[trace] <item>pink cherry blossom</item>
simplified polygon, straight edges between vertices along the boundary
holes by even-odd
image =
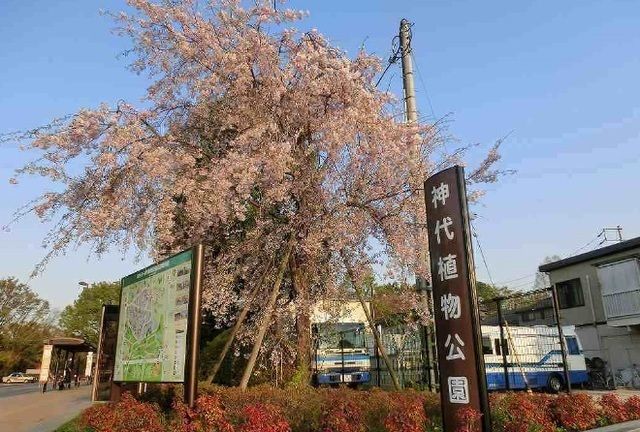
[[[269,0],[244,8],[238,0],[173,1],[128,0],[136,12],[114,14],[120,34],[131,39],[136,58],[130,68],[153,77],[142,109],[125,102],[81,111],[49,128],[32,131],[28,148],[41,151],[42,157],[22,168],[21,173],[45,176],[58,185],[57,192],[44,193],[38,201],[17,214],[33,211],[42,219],[58,221],[45,241],[50,254],[42,262],[78,243],[90,243],[98,255],[114,247],[151,251],[156,260],[202,241],[207,247],[205,304],[224,324],[245,301],[260,273],[271,266],[290,236],[295,237],[292,259],[305,277],[297,286],[289,276],[283,290],[292,292],[278,301],[277,321],[305,310],[318,298],[350,296],[345,265],[351,266],[356,285],[370,275],[373,263],[386,262],[389,275],[405,285],[415,307],[421,302],[409,283],[414,274],[430,277],[423,253],[426,247],[424,202],[419,193],[423,180],[435,171],[461,161],[465,149],[443,154],[441,124],[400,124],[401,101],[374,86],[382,65],[379,58],[360,51],[354,59],[330,44],[318,31],[299,33],[292,26],[307,13],[279,7],[276,11]],[[500,172],[493,168],[500,157],[496,146],[478,168],[470,171],[470,184],[495,181]],[[265,288],[255,304],[263,304],[269,293]],[[259,307],[250,322],[260,322]]]

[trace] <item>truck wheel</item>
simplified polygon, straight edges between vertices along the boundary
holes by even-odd
[[[563,387],[563,382],[562,378],[558,375],[554,374],[549,377],[547,385],[547,389],[551,392],[553,393],[557,393],[561,391]]]

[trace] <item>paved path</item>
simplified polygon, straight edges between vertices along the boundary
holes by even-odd
[[[587,432],[640,432],[640,420],[634,420],[636,421],[631,421],[623,423],[608,426],[599,428],[593,429]]]
[[[15,384],[0,384],[0,399],[26,393],[37,392],[41,390],[38,383],[19,384]]]
[[[90,406],[90,386],[83,386],[79,388],[60,391],[50,391],[46,393],[34,392],[3,398],[0,404],[0,431],[25,432],[51,432],[57,427],[63,424],[77,415],[84,409]]]

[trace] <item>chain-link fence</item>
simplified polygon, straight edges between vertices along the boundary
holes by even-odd
[[[570,389],[571,384],[584,383],[587,378],[585,361],[573,326],[561,326],[558,322],[558,311],[552,289],[543,289],[494,299],[480,303],[482,343],[488,390],[532,389],[539,388],[556,392],[565,389]]]

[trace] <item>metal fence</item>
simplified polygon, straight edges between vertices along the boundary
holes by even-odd
[[[483,352],[488,390],[547,389],[553,391],[570,390],[574,373],[586,373],[582,366],[578,372],[573,361],[581,353],[573,327],[559,325],[559,313],[554,291],[550,288],[490,299],[479,303]],[[381,341],[390,359],[402,388],[410,387],[438,391],[438,377],[437,356],[433,326],[403,326],[389,327],[378,326]],[[386,388],[393,388],[390,373],[378,350],[373,335],[366,336],[366,346],[370,354],[371,385]]]
[[[487,379],[488,390],[503,390],[544,388],[553,391],[570,390],[571,362],[567,360],[567,347],[578,355],[579,349],[576,337],[570,328],[559,326],[557,303],[552,289],[543,289],[494,299],[480,303],[482,343]]]
[[[570,352],[578,354],[579,350],[574,332],[571,328],[559,326],[557,305],[552,288],[539,290],[496,298],[480,303],[481,331],[488,390],[544,389],[558,391],[571,389],[572,362],[567,357]],[[399,327],[379,328],[382,340],[402,387],[417,387],[434,391],[438,391],[438,376],[437,357],[433,327]],[[382,359],[376,355],[374,338],[370,342],[372,380],[371,384],[387,388],[392,387],[390,375]]]
[[[429,388],[429,374],[427,353],[425,349],[424,332],[423,327],[405,326],[383,327],[379,325],[378,330],[381,337],[381,341],[392,364],[401,388]],[[372,376],[371,385],[387,388],[393,388],[390,372],[376,348],[375,341],[371,337],[371,370]]]

